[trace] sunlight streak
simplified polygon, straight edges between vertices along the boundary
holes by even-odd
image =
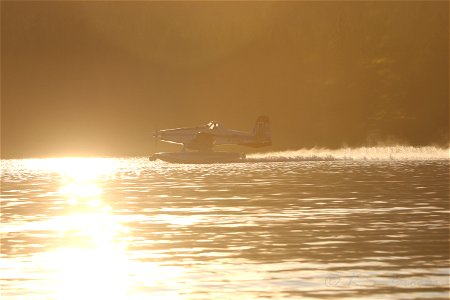
[[[40,170],[42,171],[58,173],[67,180],[72,180],[80,182],[99,179],[100,177],[114,174],[118,166],[117,160],[106,158],[84,158],[71,157],[67,158],[32,159],[25,160],[25,167],[30,170]]]
[[[99,184],[101,177],[113,174],[116,166],[110,161],[103,159],[66,158],[62,159],[46,160],[47,168],[60,174],[63,185],[59,190],[59,195],[67,199],[68,209],[65,215],[54,218],[54,230],[58,231],[65,241],[63,246],[51,253],[51,264],[54,271],[55,299],[124,299],[127,292],[129,283],[128,268],[129,263],[126,254],[126,241],[123,237],[129,230],[121,224],[118,218],[111,213],[111,207],[102,201],[103,190]]]
[[[128,288],[127,263],[125,253],[117,249],[105,247],[94,247],[92,248],[66,248],[52,254],[52,258],[57,266],[57,270],[55,274],[56,294],[56,299],[124,299]]]
[[[53,189],[44,194],[53,200],[48,203],[50,212],[58,212],[45,218],[30,221],[26,220],[1,228],[0,232],[17,233],[27,231],[39,236],[44,232],[49,232],[48,244],[44,245],[45,251],[34,256],[34,266],[39,274],[44,274],[42,282],[34,284],[30,289],[45,291],[49,298],[57,300],[91,299],[148,299],[149,293],[156,299],[184,299],[183,293],[193,287],[185,268],[173,263],[169,264],[164,260],[165,256],[158,257],[159,250],[151,248],[140,248],[142,256],[128,249],[128,244],[136,243],[139,237],[134,237],[129,226],[130,219],[126,216],[115,213],[114,204],[104,188],[118,172],[120,160],[85,158],[59,158],[55,159],[25,160],[15,167],[19,170],[29,170],[56,177],[56,184]],[[154,216],[154,221],[180,226],[189,226],[204,221],[198,217],[162,215]],[[157,241],[146,239],[145,244],[152,245]],[[19,262],[17,267],[23,269],[26,264]]]

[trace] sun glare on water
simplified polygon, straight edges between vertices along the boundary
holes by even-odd
[[[121,171],[123,161],[119,159],[101,158],[59,158],[55,159],[33,159],[14,162],[14,170],[22,174],[39,174],[57,184],[51,186],[51,190],[35,201],[52,201],[49,218],[35,218],[31,220],[25,220],[0,228],[0,232],[28,232],[29,236],[43,234],[50,236],[42,252],[30,253],[33,268],[32,275],[41,278],[24,288],[46,296],[42,299],[68,300],[75,299],[148,299],[149,293],[156,299],[184,299],[180,292],[189,288],[186,284],[179,286],[180,278],[184,278],[185,271],[183,267],[165,265],[163,261],[145,260],[141,257],[156,257],[151,248],[134,251],[129,247],[138,237],[134,237],[131,229],[130,214],[118,214],[118,209],[115,205],[114,196],[108,194],[108,189]],[[16,262],[16,270],[29,265],[19,258]],[[153,240],[145,240],[146,244],[153,244]],[[10,274],[12,279],[20,275]],[[126,160],[128,169],[130,160]]]
[[[105,159],[96,159],[68,158],[46,160],[48,170],[59,173],[61,177],[61,187],[58,193],[65,201],[64,214],[51,219],[53,229],[62,237],[64,242],[62,246],[53,251],[48,253],[49,268],[53,271],[52,282],[55,299],[125,299],[128,288],[128,260],[126,254],[126,242],[124,237],[128,229],[112,213],[111,208],[102,198],[104,194],[100,184],[104,178],[112,175],[116,167],[113,160]]]
[[[56,229],[63,235],[67,234],[71,237],[63,247],[50,254],[55,268],[55,293],[56,299],[122,299],[126,290],[126,259],[124,253],[123,245],[116,244],[114,239],[120,232],[121,228],[119,224],[110,213],[110,207],[102,202],[102,190],[98,184],[99,177],[108,175],[108,172],[113,171],[114,167],[102,160],[64,159],[50,162],[49,168],[57,171],[61,174],[63,185],[58,192],[67,199],[68,213],[55,220]]]

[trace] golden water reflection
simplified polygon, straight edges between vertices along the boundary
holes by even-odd
[[[2,299],[148,299],[230,299],[292,298],[316,299],[330,297],[358,299],[445,298],[448,294],[448,218],[442,217],[448,214],[448,164],[439,162],[396,163],[324,162],[189,166],[166,165],[150,162],[145,158],[115,159],[18,160],[2,162],[2,225],[0,229],[2,239],[1,274],[0,282]]]
[[[102,180],[112,175],[117,167],[102,159],[93,160],[73,159],[60,159],[56,161],[49,161],[49,168],[55,170],[61,175],[61,187],[58,192],[66,201],[63,216],[56,216],[52,221],[52,225],[59,235],[63,237],[63,245],[49,254],[48,266],[52,271],[53,276],[52,281],[55,299],[125,299],[131,293],[134,285],[152,286],[152,280],[157,280],[161,273],[161,267],[154,263],[146,265],[147,269],[143,269],[139,262],[133,262],[127,255],[127,239],[130,232],[126,225],[114,213],[112,208],[103,198]],[[172,276],[176,276],[177,272],[172,272]],[[139,276],[140,271],[143,276]]]
[[[109,175],[114,170],[114,166],[109,164],[104,160],[64,159],[66,160],[50,161],[49,169],[57,169],[61,176],[63,185],[59,191],[67,200],[66,214],[58,218],[55,228],[60,234],[68,238],[63,246],[50,254],[52,266],[54,270],[55,299],[124,299],[128,287],[127,272],[126,241],[118,237],[127,230],[111,212],[111,207],[102,201],[103,190],[98,183],[101,177]]]

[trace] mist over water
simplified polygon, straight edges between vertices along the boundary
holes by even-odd
[[[333,150],[313,149],[248,155],[248,162],[234,164],[182,165],[148,161],[147,157],[125,158],[69,158],[14,160],[2,160],[1,211],[1,299],[8,299],[343,299],[449,299],[449,172],[448,149],[429,147],[414,148],[398,146]]]
[[[231,1],[190,1],[162,3],[158,1],[116,1],[106,4],[95,1],[35,1],[33,7],[26,1],[2,1],[2,87],[2,134],[1,154],[3,158],[19,158],[37,156],[106,155],[117,156],[123,154],[145,155],[144,149],[152,149],[150,138],[154,129],[202,125],[212,120],[220,121],[231,129],[249,130],[258,114],[269,114],[273,128],[274,145],[280,149],[320,146],[334,149],[345,142],[352,146],[381,141],[399,141],[414,145],[449,144],[449,60],[448,1]]]

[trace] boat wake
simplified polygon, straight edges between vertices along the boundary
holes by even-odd
[[[449,160],[450,154],[450,149],[441,148],[432,146],[415,147],[411,146],[389,146],[385,147],[371,147],[349,148],[343,148],[334,150],[328,149],[321,149],[317,148],[293,150],[274,152],[259,153],[247,154],[246,162],[275,162],[298,161],[333,161],[337,160],[358,161],[401,161],[406,160],[410,161],[419,160]]]

